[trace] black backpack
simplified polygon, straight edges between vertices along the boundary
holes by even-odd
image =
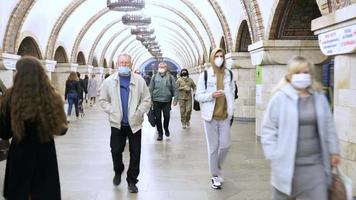
[[[235,89],[234,92],[234,99],[238,99],[238,88],[235,80],[234,82]],[[205,89],[207,89],[207,72],[205,69],[204,73]],[[229,70],[230,76],[230,81],[233,81],[233,74],[231,70]]]

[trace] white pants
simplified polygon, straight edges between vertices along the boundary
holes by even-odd
[[[209,165],[209,169],[211,173],[213,176],[220,175],[220,169],[227,155],[230,145],[231,141],[230,134],[230,121],[231,120],[228,119],[224,120],[218,120],[204,121],[204,126],[207,142],[208,151]]]

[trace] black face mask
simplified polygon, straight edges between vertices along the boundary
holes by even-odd
[[[180,76],[185,77],[189,76],[187,75],[189,74],[184,73]]]

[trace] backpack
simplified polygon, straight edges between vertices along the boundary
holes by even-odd
[[[234,88],[235,86],[234,93],[234,99],[238,99],[238,88],[235,80],[234,83]],[[205,69],[204,73],[205,89],[207,89],[207,72]],[[230,81],[233,81],[233,74],[231,70],[229,70],[230,76]]]

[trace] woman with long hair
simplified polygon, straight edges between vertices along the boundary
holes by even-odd
[[[4,185],[4,197],[7,199],[46,199],[57,200],[61,199],[60,187],[56,152],[54,140],[54,135],[64,135],[67,130],[67,126],[66,117],[63,108],[63,99],[50,82],[39,60],[33,57],[23,57],[17,62],[16,67],[17,72],[14,78],[14,83],[12,87],[7,90],[0,100],[0,137],[4,139],[12,138],[7,160],[6,167]]]
[[[331,166],[336,167],[340,162],[338,139],[336,133],[334,122],[328,102],[325,96],[321,91],[321,85],[315,78],[313,64],[303,57],[298,56],[291,59],[288,64],[288,72],[277,87],[274,94],[269,103],[262,124],[261,137],[265,155],[268,160],[271,160],[273,195],[273,200],[286,200],[291,197],[295,197],[302,200],[328,200],[327,187],[331,182]]]
[[[77,72],[71,72],[68,77],[67,82],[66,80],[65,97],[66,101],[68,98],[68,100],[67,121],[70,122],[70,118],[73,105],[75,106],[75,113],[77,118],[79,118],[79,101],[81,89],[80,88],[79,79],[76,73]]]

